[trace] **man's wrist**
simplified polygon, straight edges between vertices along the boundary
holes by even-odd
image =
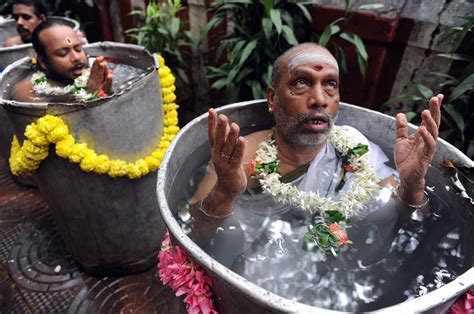
[[[409,184],[409,185],[401,181],[397,188],[396,192],[401,201],[407,204],[417,205],[421,205],[426,201],[425,186],[425,181],[423,180],[416,183]]]
[[[235,196],[230,195],[221,189],[217,185],[209,194],[204,200],[199,203],[199,208],[206,216],[214,218],[223,218],[231,215],[233,211],[233,207],[232,207]]]

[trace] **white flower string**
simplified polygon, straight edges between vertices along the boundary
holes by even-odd
[[[254,172],[254,177],[259,180],[263,190],[267,193],[272,195],[277,202],[294,206],[300,209],[308,211],[311,213],[320,212],[337,211],[342,213],[345,219],[357,213],[364,208],[364,204],[368,202],[374,198],[379,190],[378,182],[379,178],[372,167],[368,162],[367,146],[363,152],[356,152],[356,150],[365,145],[360,144],[354,136],[351,130],[343,127],[334,126],[330,134],[330,142],[333,146],[338,154],[343,158],[343,166],[346,171],[353,173],[354,177],[352,187],[347,191],[341,191],[337,199],[320,196],[318,192],[309,192],[301,191],[295,186],[289,183],[282,183],[280,180],[281,176],[278,170],[279,161],[277,158],[278,151],[274,140],[270,139],[260,144],[256,154],[256,165]]]
[[[33,90],[36,94],[50,96],[60,96],[69,94],[74,96],[77,100],[84,101],[96,100],[99,96],[99,91],[92,93],[87,92],[86,88],[90,73],[89,69],[85,69],[82,74],[78,77],[74,79],[74,83],[66,86],[62,87],[51,86],[44,72],[38,71],[33,74],[31,78],[31,82],[33,86]]]

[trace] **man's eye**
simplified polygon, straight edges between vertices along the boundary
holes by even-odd
[[[82,45],[76,45],[75,47],[74,45],[74,50],[77,52],[81,52],[82,50]]]
[[[300,87],[307,86],[308,84],[307,80],[303,79],[297,79],[294,83],[295,87]]]
[[[58,50],[56,54],[61,57],[63,57],[67,55],[67,50]]]
[[[22,15],[22,18],[25,20],[30,20],[32,17],[28,15]]]
[[[327,85],[332,88],[337,88],[337,86],[338,86],[336,81],[332,80],[331,80],[327,82]]]

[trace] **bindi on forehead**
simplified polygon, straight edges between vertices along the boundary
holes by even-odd
[[[318,64],[318,65],[313,66],[312,68],[317,71],[318,71],[318,72],[322,70],[324,68],[322,66]]]
[[[317,71],[321,71],[323,68],[323,64],[326,64],[335,68],[339,72],[338,64],[334,57],[330,55],[319,52],[313,51],[311,52],[303,52],[295,55],[288,63],[288,69],[289,73],[293,72],[298,67],[304,65],[311,65],[311,67]]]
[[[74,45],[73,44],[73,43],[72,39],[68,36],[66,36],[65,40],[66,38],[66,44],[70,46]]]

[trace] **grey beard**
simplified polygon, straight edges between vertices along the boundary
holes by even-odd
[[[312,114],[317,113],[325,114],[328,121],[328,128],[323,132],[319,133],[309,132],[305,131],[302,127],[306,119],[311,116],[311,113],[301,115],[296,119],[290,118],[283,108],[277,106],[274,112],[277,132],[288,142],[295,145],[304,146],[314,146],[325,142],[328,138],[331,130],[337,117],[325,112],[324,109],[320,108],[313,110]]]

